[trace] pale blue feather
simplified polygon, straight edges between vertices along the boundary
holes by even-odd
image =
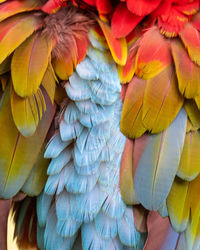
[[[68,104],[64,113],[64,119],[66,123],[72,123],[76,121],[80,118],[81,114],[76,105],[74,104],[76,103],[72,103],[72,102]]]
[[[104,109],[104,106],[102,106],[93,102],[90,100],[85,100],[83,101],[76,101],[76,103],[75,103],[77,107],[81,113],[91,114],[95,113],[100,111],[98,110]]]
[[[102,210],[105,214],[112,218],[117,219],[123,218],[122,217],[125,211],[126,207],[126,206],[123,200],[122,199],[119,188],[120,187],[116,187],[113,193],[110,193],[106,200],[105,201],[103,205]]]
[[[46,223],[48,213],[53,197],[50,195],[48,195],[43,192],[37,197],[37,202],[36,206],[37,212],[38,222],[40,226],[40,227],[44,227]]]
[[[81,78],[87,80],[95,80],[99,79],[99,71],[98,73],[96,69],[93,65],[91,61],[87,56],[81,63],[77,65],[76,70],[78,74],[80,77]]]
[[[179,113],[176,118],[166,130],[162,134],[149,135],[149,139],[146,146],[139,163],[135,174],[134,181],[136,194],[138,199],[146,209],[153,210],[158,210],[161,205],[167,197],[176,174],[178,168],[185,137],[187,119],[187,115],[183,108]]]
[[[131,207],[127,207],[125,211],[124,215],[121,220],[118,221],[118,229],[119,237],[121,241],[124,245],[132,247],[136,247],[138,243],[140,240],[140,234],[136,229],[134,223],[133,211]]]
[[[101,207],[106,197],[106,194],[100,189],[98,185],[96,185],[93,189],[92,191],[86,193],[70,196],[71,213],[73,218],[78,221],[83,222],[89,222],[94,219],[94,218],[100,210]]]
[[[44,154],[44,158],[54,158],[58,157],[58,156],[71,142],[72,141],[63,142],[60,137],[59,132],[60,131],[56,131],[54,135],[49,142],[46,147],[46,150]]]
[[[59,174],[65,165],[70,161],[71,157],[71,147],[67,147],[64,151],[62,151],[60,155],[56,158],[52,159],[49,165],[47,172],[48,175],[52,175]]]
[[[63,119],[60,124],[60,135],[62,140],[64,141],[68,141],[74,139],[80,135],[83,129],[83,128],[82,124],[78,121],[75,122],[70,124],[66,123]]]
[[[88,223],[82,225],[82,240],[83,250],[110,250],[111,240],[104,240],[98,235],[94,225],[94,223]]]
[[[86,80],[81,79],[75,72],[69,79],[69,83],[67,85],[66,83],[65,89],[67,93],[70,98],[71,99],[76,101],[85,100],[89,99],[91,96],[91,91],[88,85]]]
[[[96,217],[95,220],[95,226],[98,234],[104,239],[111,239],[115,237],[116,237],[117,233],[117,221],[114,219],[113,219],[106,215],[101,211],[100,211]]]
[[[103,123],[111,119],[112,119],[113,114],[114,112],[114,108],[111,106],[107,106],[106,108],[99,110],[100,111],[95,113],[90,114],[86,114],[81,117],[80,120],[81,124],[86,127],[91,128]],[[110,124],[106,125],[107,126]]]

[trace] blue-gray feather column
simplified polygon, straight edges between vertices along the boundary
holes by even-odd
[[[38,228],[38,245],[40,249],[55,250],[55,249],[64,250],[73,248],[78,250],[82,246],[84,250],[91,249],[98,250],[127,249],[142,249],[145,240],[145,236],[137,231],[134,225],[134,221],[132,207],[126,206],[121,197],[119,187],[119,178],[120,164],[126,138],[120,131],[120,120],[122,104],[120,98],[120,94],[121,88],[116,66],[111,56],[90,33],[91,47],[88,49],[86,58],[77,66],[76,70],[70,78],[65,87],[67,94],[70,99],[64,109],[60,112],[59,123],[59,128],[54,135],[47,146],[45,157],[52,159],[48,169],[48,179],[44,191],[37,200]]]

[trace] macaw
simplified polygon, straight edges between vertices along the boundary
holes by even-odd
[[[28,249],[34,247],[41,250],[70,249],[97,250],[118,249],[155,250],[163,249],[196,250],[200,249],[200,200],[198,194],[200,187],[200,25],[200,0],[123,0],[119,1],[107,0],[0,0],[0,81],[1,85],[0,122],[0,192],[1,222],[0,239],[1,249],[6,249],[7,216],[11,208],[14,215],[15,227],[15,235],[20,249]]]

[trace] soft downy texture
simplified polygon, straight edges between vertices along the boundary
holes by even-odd
[[[90,46],[87,52],[87,56],[81,63],[77,65],[76,70],[66,83],[65,88],[68,95],[69,99],[61,111],[58,119],[59,123],[57,130],[47,146],[45,156],[52,159],[47,172],[49,176],[44,191],[37,199],[38,229],[38,245],[40,249],[69,249],[74,245],[75,250],[78,243],[77,236],[81,233],[80,241],[83,249],[134,249],[140,249],[144,243],[145,239],[145,235],[137,231],[134,224],[134,219],[132,209],[123,202],[119,189],[119,174],[121,158],[126,138],[121,133],[119,129],[120,116],[122,104],[120,100],[120,92],[121,88],[117,72],[116,66],[109,53],[95,41],[98,46]],[[90,33],[91,43],[94,45],[94,38]]]

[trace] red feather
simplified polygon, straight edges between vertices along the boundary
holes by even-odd
[[[137,15],[142,16],[146,15],[150,13],[158,7],[161,2],[161,0],[139,0],[135,1],[131,0],[127,0],[127,6],[129,10],[133,13]]]
[[[111,26],[113,33],[116,38],[124,37],[130,33],[135,27],[143,18],[143,16],[138,16],[130,12],[127,8],[125,3],[119,3],[113,15],[111,22]]]

